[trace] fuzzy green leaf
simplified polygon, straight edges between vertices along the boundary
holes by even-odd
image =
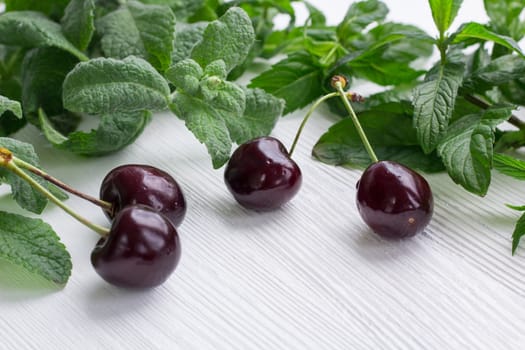
[[[496,126],[510,117],[512,108],[508,106],[496,106],[477,114],[465,116],[450,125],[446,136],[437,147],[438,153],[442,159],[449,174],[452,179],[469,191],[482,196],[486,194],[491,180],[491,172],[493,156],[493,146],[495,139],[494,132]]]
[[[519,180],[525,180],[525,161],[515,158],[511,156],[499,153],[495,153],[493,156],[493,164],[495,169],[504,174],[511,177],[515,178]]]
[[[71,257],[57,235],[54,231],[51,226],[39,219],[30,218],[15,214],[7,213],[0,210],[0,258],[20,266],[32,273],[39,275],[52,282],[61,285],[66,284],[71,273],[72,266]]]
[[[229,158],[232,144],[227,126],[221,116],[210,104],[203,100],[186,94],[178,93],[174,97],[171,107],[174,113],[180,118],[184,120],[187,127],[195,136],[201,142],[205,144],[212,159],[213,167],[218,168],[227,162]]]
[[[95,13],[95,4],[94,0],[71,0],[65,10],[61,22],[63,32],[67,39],[76,46],[79,50],[86,50],[93,36],[95,28],[94,23]]]
[[[14,12],[7,12],[0,15],[0,42],[2,44],[16,46],[29,47],[29,48],[50,46],[59,48],[69,52],[77,57],[81,60],[88,60],[87,56],[68,41],[62,32],[61,27],[58,23],[54,22],[42,14],[37,12],[27,11],[16,11]]]
[[[141,111],[129,113],[102,116],[98,127],[90,132],[78,131],[70,133],[67,137],[58,132],[49,121],[45,114],[41,110],[40,117],[40,122],[45,136],[56,148],[67,150],[76,154],[87,156],[102,156],[120,150],[133,142],[141,134],[151,117],[151,113],[147,111]]]
[[[437,28],[442,35],[447,31],[457,15],[462,3],[462,0],[429,0],[430,5],[433,18]]]
[[[130,56],[121,61],[110,58],[98,58],[78,64],[66,77],[63,86],[63,97],[64,107],[72,111],[96,114],[109,114],[131,112],[146,110],[162,110],[166,108],[170,90],[167,82],[148,62],[140,58]]]
[[[475,22],[471,22],[469,23],[463,24],[453,36],[453,43],[460,43],[469,41],[473,40],[478,41],[491,41],[495,43],[505,47],[516,52],[523,57],[525,57],[520,47],[517,42],[513,39],[509,37],[492,32],[483,25]]]
[[[225,63],[228,72],[245,60],[255,40],[255,35],[251,20],[246,13],[241,8],[233,7],[217,20],[210,23],[204,31],[202,41],[195,45],[192,51],[191,58],[198,62],[203,68],[212,62],[222,59]]]
[[[202,40],[204,32],[206,28],[207,24],[203,22],[197,22],[199,23],[187,24],[181,24],[181,27],[178,27],[175,34],[175,38],[174,49],[172,55],[172,63],[173,65],[183,60],[191,57],[191,52],[193,48],[196,44]]]
[[[415,88],[413,101],[414,107],[414,124],[417,130],[419,141],[425,153],[429,153],[433,151],[445,133],[452,115],[458,90],[463,80],[464,64],[448,63],[445,65],[439,65],[431,70],[427,75],[425,81]]]
[[[285,59],[272,66],[270,70],[264,72],[253,79],[249,85],[250,88],[260,88],[277,97],[284,99],[286,102],[284,113],[287,114],[300,108],[304,107],[323,94],[323,74],[322,69],[313,62],[311,56],[305,52],[298,52],[289,56]]]
[[[4,96],[0,96],[0,117],[7,111],[11,111],[14,115],[20,119],[23,117],[22,114],[22,109],[20,103],[17,101],[12,100]]]
[[[97,29],[101,34],[101,46],[106,56],[121,59],[134,55],[145,59],[160,71],[166,70],[171,64],[175,26],[175,16],[169,7],[158,5],[145,5],[135,1],[129,1],[125,5],[103,17],[97,23]]]

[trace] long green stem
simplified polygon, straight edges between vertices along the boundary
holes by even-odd
[[[318,106],[327,100],[338,95],[337,91],[334,93],[330,93],[319,98],[311,107],[303,119],[296,134],[289,152],[289,156],[292,156],[294,150],[301,134],[306,124],[306,123]]]
[[[343,89],[343,85],[340,81],[336,81],[334,86],[337,90],[340,97],[341,97],[342,101],[350,116],[354,125],[371,160],[375,163],[379,161],[360,123]]]
[[[79,191],[73,188],[50,175],[38,168],[28,163],[17,157],[13,156],[12,161],[19,167],[27,170],[51,183],[64,190],[70,193],[88,201],[106,210],[111,212],[113,208],[112,204],[108,202],[99,199]]]
[[[106,228],[93,223],[81,216],[75,212],[68,206],[55,196],[49,191],[21,169],[15,162],[11,161],[4,161],[2,165],[30,184],[34,188],[45,196],[51,201],[62,209],[71,216],[77,220],[102,236],[107,236],[109,233],[109,229]]]

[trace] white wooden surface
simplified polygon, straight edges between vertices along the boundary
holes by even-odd
[[[35,289],[32,278],[21,272],[11,273],[13,267],[0,264],[0,349],[411,349],[525,349],[525,244],[512,258],[510,234],[519,214],[505,207],[504,203],[525,204],[525,184],[495,173],[489,194],[482,199],[467,193],[455,185],[444,174],[427,176],[435,194],[435,216],[425,233],[405,241],[385,241],[372,234],[362,222],[355,208],[355,183],[360,175],[359,171],[330,167],[310,159],[310,148],[334,119],[324,107],[308,124],[295,156],[304,173],[303,187],[297,197],[287,206],[276,212],[261,214],[245,211],[235,203],[223,184],[222,170],[213,170],[205,149],[195,140],[180,121],[167,113],[157,115],[138,141],[123,152],[101,159],[83,159],[51,149],[35,130],[26,130],[21,136],[36,144],[44,168],[82,190],[96,195],[104,174],[116,165],[127,163],[149,163],[171,172],[184,188],[189,206],[186,219],[180,229],[183,253],[179,267],[167,283],[154,290],[135,292],[117,289],[103,282],[91,267],[88,256],[98,237],[51,205],[43,216],[58,232],[72,255],[74,268],[69,284],[62,290],[45,287]],[[418,24],[435,34],[426,2],[421,0],[399,1],[388,1],[392,19]],[[273,134],[289,146],[304,111],[281,119]],[[333,23],[341,18],[350,2],[341,0],[323,1],[312,1],[326,11]],[[483,20],[482,0],[465,0],[459,21],[468,19]],[[100,210],[73,197],[68,203],[100,224],[107,224]],[[10,198],[1,197],[0,210],[13,210]]]

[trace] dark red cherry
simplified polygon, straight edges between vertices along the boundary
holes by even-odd
[[[118,287],[133,288],[148,288],[160,285],[170,276],[175,269],[180,258],[181,250],[177,231],[171,222],[163,215],[149,207],[138,205],[133,205],[122,209],[114,218],[108,237],[100,239],[91,254],[91,261],[95,270],[104,280]]]
[[[382,236],[394,238],[400,238],[412,236],[424,230],[431,219],[433,212],[433,198],[431,189],[427,181],[420,175],[414,171],[398,163],[390,161],[380,161],[369,166],[362,175],[357,185],[357,207],[362,218],[373,231]]]
[[[105,201],[113,204],[113,212],[104,211],[110,220],[121,210],[127,206],[135,204],[142,204],[151,207],[155,210],[163,214],[177,227],[181,224],[186,212],[186,204],[184,196],[181,189],[176,181],[166,172],[152,166],[135,164],[130,164],[117,167],[110,171],[103,180],[100,189],[100,198]]]
[[[261,211],[267,211],[276,209],[293,198],[301,187],[302,177],[300,169],[295,162],[290,158],[286,149],[280,141],[272,137],[260,137],[247,142],[239,146],[232,155],[225,169],[224,178],[227,187],[237,201],[246,208]]]

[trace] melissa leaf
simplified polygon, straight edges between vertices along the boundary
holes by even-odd
[[[375,0],[367,0],[363,1],[354,2],[349,8],[343,20],[336,29],[338,40],[345,45],[357,35],[357,36],[361,35],[365,28],[374,22],[380,22],[384,20],[388,13],[388,8],[383,2]]]
[[[522,0],[502,0],[498,1],[490,0],[484,0],[485,10],[490,19],[490,26],[494,28],[497,33],[511,36],[514,39],[518,41],[525,35],[525,22],[521,21],[520,16],[525,8]]]
[[[495,59],[486,65],[473,72],[471,76],[464,82],[462,89],[464,89],[477,93],[483,92],[491,89],[496,86],[511,82],[517,79],[522,78],[525,74],[525,60],[521,57],[514,55],[505,55]]]
[[[72,267],[71,258],[65,247],[60,241],[58,236],[48,224],[39,219],[30,218],[15,214],[0,211],[0,258],[20,266],[32,273],[39,275],[52,282],[61,285],[66,284],[70,276]]]
[[[59,48],[69,52],[74,55],[80,60],[88,60],[87,56],[68,41],[62,32],[60,25],[38,12],[26,11],[17,11],[13,12],[7,12],[0,15],[0,42],[2,44],[16,46],[29,47],[29,48],[50,46]]]
[[[495,169],[504,174],[511,177],[515,178],[519,180],[525,180],[525,161],[515,158],[511,156],[499,153],[495,153],[493,156],[493,164]]]
[[[36,11],[40,12],[54,19],[59,19],[62,17],[65,8],[70,0],[5,0],[6,8],[6,12],[13,11],[28,11],[26,10]]]
[[[131,56],[121,60],[109,58],[98,58],[78,64],[66,77],[63,86],[63,101],[65,108],[72,111],[95,114],[108,114],[134,112],[144,110],[162,110],[166,108],[170,90],[167,82],[148,62],[140,58]]]
[[[493,155],[493,146],[495,139],[494,132],[497,125],[509,118],[513,107],[505,106],[496,106],[478,114],[470,115],[465,116],[450,125],[446,136],[437,147],[438,153],[442,160],[451,178],[467,190],[483,197],[486,193],[490,184]]]
[[[304,107],[323,94],[323,73],[320,67],[319,68],[307,52],[298,52],[291,55],[272,66],[270,70],[264,72],[255,78],[250,82],[249,87],[254,88],[260,88],[277,97],[284,99],[286,103],[284,114],[287,114],[300,108]]]
[[[102,116],[100,123],[97,128],[89,132],[77,131],[70,133],[67,137],[63,135],[55,129],[43,111],[40,111],[40,123],[45,136],[53,145],[60,149],[68,150],[73,153],[88,156],[102,156],[119,150],[132,143],[140,135],[151,118],[151,113],[147,111],[142,111]]]
[[[523,57],[525,57],[520,47],[517,42],[513,39],[509,37],[492,32],[483,25],[475,22],[471,22],[465,24],[460,27],[456,33],[452,36],[454,44],[466,42],[473,40],[478,41],[491,41],[507,48],[514,51]]]
[[[146,59],[159,71],[165,71],[171,64],[175,26],[175,16],[169,7],[158,5],[145,5],[135,1],[130,1],[118,9],[101,18],[97,23],[97,29],[101,35],[101,46],[106,56],[121,59],[133,55]]]
[[[94,21],[95,4],[94,0],[71,0],[66,8],[65,7],[64,15],[61,20],[62,30],[67,39],[72,43],[80,50],[86,50],[90,42],[95,30]]]
[[[463,79],[464,65],[456,63],[447,63],[434,67],[427,75],[424,82],[417,86],[414,90],[414,96],[413,100],[414,108],[414,124],[417,130],[418,138],[421,145],[426,154],[434,150],[446,131],[453,111],[457,93]]]
[[[380,160],[390,160],[399,162],[409,167],[428,172],[435,172],[443,170],[443,165],[435,153],[425,155],[418,144],[416,132],[412,125],[412,120],[409,114],[399,114],[404,107],[396,108],[394,103],[391,107],[383,106],[359,114],[359,120],[373,147],[376,154]],[[312,154],[316,159],[328,164],[335,165],[367,167],[371,160],[350,118],[345,118],[330,127],[328,131],[318,140],[313,149]]]
[[[429,0],[430,5],[433,18],[437,28],[442,36],[447,31],[457,15],[463,1],[461,0]]]
[[[513,241],[512,242],[512,254],[514,255],[516,251],[520,241],[523,236],[525,236],[525,214],[523,214],[518,220],[515,226],[512,236]]]
[[[223,60],[226,65],[227,72],[230,72],[233,68],[242,63],[248,54],[255,40],[255,35],[252,23],[246,12],[237,7],[232,7],[222,16],[217,20],[210,23],[204,31],[202,40],[192,50],[191,57],[203,67],[214,61]]]
[[[0,95],[0,117],[7,111],[11,111],[14,115],[20,119],[23,117],[22,114],[22,109],[20,103],[17,101],[12,100],[6,97]]]

